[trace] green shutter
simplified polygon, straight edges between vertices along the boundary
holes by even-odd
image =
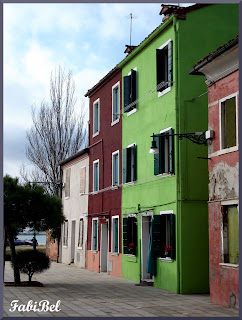
[[[133,240],[132,238],[134,245],[134,249],[133,254],[136,255],[137,251],[137,219],[134,217],[130,218],[132,219],[132,226],[133,230],[131,231],[133,231],[132,236]]]
[[[232,206],[228,206],[228,233],[228,257],[229,261],[228,262],[232,264],[238,264],[239,262],[239,229],[238,220],[239,222],[238,215],[238,210],[236,205]]]
[[[127,155],[126,170],[126,182],[131,182],[131,175],[132,169],[131,171],[132,161],[132,148],[128,147],[130,148],[127,148]]]
[[[161,227],[161,216],[159,215],[154,215],[153,219],[154,219],[152,231],[152,247],[153,253],[155,257],[160,257],[161,255],[161,231],[160,233]]]
[[[136,181],[137,179],[137,155],[136,157],[137,153],[137,147],[135,144],[131,149],[133,160],[133,162],[131,170],[132,170],[132,175],[130,175],[134,178],[133,179],[132,181]]]
[[[159,152],[159,157],[160,173],[165,173],[165,155],[166,157],[165,150],[165,139],[169,139],[167,138],[169,137],[163,136],[160,137]],[[166,134],[168,133],[163,133]]]
[[[172,173],[174,172],[174,150],[173,146],[174,136],[169,136],[169,156],[168,154],[169,160],[168,158],[169,164],[169,172]],[[173,129],[170,129],[169,131],[169,135],[173,134]]]
[[[173,49],[172,42],[171,40],[168,44],[168,80],[170,83],[169,82],[168,86],[172,86],[173,85],[172,80],[173,82]]]
[[[165,258],[165,254],[163,253],[165,253],[166,241],[166,223],[167,215],[165,214],[161,214],[163,215],[160,215],[161,226],[160,230],[161,234],[160,236],[161,242],[160,244],[161,248],[161,252],[160,257],[161,257]]]
[[[159,49],[156,49],[156,74],[157,82],[157,86],[164,80],[163,67],[163,51]],[[162,91],[162,88],[157,88],[157,91]]]
[[[131,93],[130,98],[131,96],[131,102],[134,102],[136,99],[137,94],[136,93],[136,88],[137,90],[136,81],[137,81],[136,72],[135,70],[131,69]],[[136,106],[131,107],[133,108]]]
[[[129,112],[130,110],[130,108],[127,108],[125,107],[128,106],[131,102],[130,96],[131,94],[131,77],[129,76],[125,76],[123,80],[124,80],[124,90],[123,88],[124,94],[124,108],[125,108],[127,109],[124,109],[124,112]]]
[[[124,254],[128,254],[128,248],[127,250],[128,240],[127,224],[127,222],[128,219],[127,218],[123,218],[123,252]]]
[[[159,157],[159,152],[158,154],[154,154],[154,175],[158,175],[160,172]],[[159,137],[154,137],[155,142],[156,140],[156,145],[159,150]]]
[[[171,259],[175,259],[176,250],[175,245],[175,216],[174,214],[170,214],[170,223],[171,231],[170,229],[171,241]]]
[[[234,97],[230,99],[229,99],[224,102],[224,128],[224,147],[227,148],[231,147],[236,146],[236,98]]]
[[[127,149],[125,149],[127,148],[123,149],[123,183],[126,183],[127,181]]]

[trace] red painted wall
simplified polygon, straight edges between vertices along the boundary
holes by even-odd
[[[122,82],[122,73],[120,69],[118,73],[110,77],[106,83],[90,96],[89,113],[90,124],[89,127],[89,144],[90,148],[89,161],[89,192],[93,192],[93,161],[99,159],[99,190],[101,190],[112,186],[112,153],[119,150],[119,183],[122,184],[122,116],[120,116],[119,122],[112,126],[112,87],[120,80],[120,110],[122,107],[121,99],[122,95],[122,90],[121,86]],[[109,253],[111,250],[111,217],[115,215],[119,215],[120,230],[119,235],[119,255],[121,259],[121,187],[117,188],[119,189],[103,191],[93,195],[89,195],[88,213],[89,217],[88,224],[88,229],[87,250],[90,251],[88,254],[88,269],[96,271],[100,271],[100,267],[97,263],[96,258],[92,258],[91,256],[96,254],[91,252],[91,239],[92,217],[96,217],[102,215],[109,219]],[[99,98],[100,100],[100,131],[98,135],[93,138],[93,102]],[[98,250],[100,250],[100,225],[99,223],[98,238]],[[120,276],[120,269],[115,273],[114,269],[112,275]]]
[[[221,203],[218,195],[211,199],[208,207],[209,211],[209,259],[210,281],[210,293],[211,301],[224,306],[229,307],[231,303],[231,296],[236,295],[236,301],[235,308],[239,308],[239,268],[235,268],[231,266],[221,265],[222,244],[221,243]],[[208,88],[209,110],[209,121],[208,119],[209,128],[213,129],[215,133],[214,139],[212,141],[212,152],[216,152],[220,150],[219,143],[219,100],[231,94],[236,93],[239,89],[239,71],[237,71],[220,80]],[[210,188],[212,188],[211,183],[211,178],[213,174],[218,174],[217,170],[219,164],[221,164],[230,170],[229,178],[232,185],[238,178],[238,168],[239,152],[236,151],[225,154],[214,156],[208,161],[210,178]],[[217,185],[219,182],[217,179]]]

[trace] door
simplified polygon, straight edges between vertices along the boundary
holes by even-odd
[[[141,280],[143,281],[147,281],[147,280],[151,281],[152,278],[150,274],[146,272],[146,269],[148,257],[148,252],[149,242],[150,230],[151,218],[152,216],[148,214],[146,214],[141,216],[141,262]]]
[[[72,221],[71,238],[71,263],[74,263],[75,255],[75,233],[76,225],[76,221]]]
[[[100,272],[107,272],[107,267],[108,249],[108,227],[107,223],[102,223],[101,226],[101,239],[100,256]]]

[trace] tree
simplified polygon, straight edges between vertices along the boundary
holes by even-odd
[[[35,184],[27,183],[23,185],[20,185],[17,178],[13,178],[7,175],[4,178],[4,226],[7,237],[9,241],[11,253],[11,259],[13,266],[15,283],[20,283],[20,276],[18,262],[15,249],[14,239],[18,232],[27,227],[29,227],[37,231],[44,231],[50,228],[56,230],[65,220],[62,209],[62,203],[60,198],[54,195],[51,195],[45,191],[43,187]]]
[[[48,256],[43,252],[31,250],[23,250],[19,252],[18,252],[17,256],[20,272],[25,273],[28,275],[29,281],[30,283],[34,273],[40,273],[49,268],[50,266],[50,260]]]
[[[29,176],[38,179],[33,181],[39,181],[50,182],[45,187],[53,194],[60,196],[60,189],[54,187],[56,183],[61,181],[60,171],[58,166],[59,162],[77,152],[86,145],[86,136],[87,138],[86,128],[84,128],[84,102],[80,107],[80,115],[74,114],[74,107],[77,100],[75,96],[75,84],[73,80],[71,72],[66,73],[64,69],[59,66],[58,70],[51,74],[50,85],[50,104],[42,100],[39,110],[32,106],[32,115],[33,125],[27,133],[27,137],[26,156],[34,166],[35,170],[29,175],[23,167],[20,173],[22,177],[25,181],[30,181]]]

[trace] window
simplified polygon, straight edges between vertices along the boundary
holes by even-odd
[[[68,244],[68,220],[65,220],[64,224],[63,225],[63,246],[67,246]]]
[[[80,193],[83,193],[81,194],[85,193],[86,179],[86,167],[82,167],[80,173]]]
[[[112,124],[114,124],[118,122],[120,117],[120,82],[117,82],[112,88]]]
[[[123,218],[123,253],[125,254],[129,254],[136,255],[137,243],[137,220],[135,216],[128,216],[127,218]]]
[[[97,99],[93,104],[93,135],[95,135],[99,134],[100,128],[100,99]]]
[[[222,207],[222,241],[223,247],[222,262],[224,263],[235,264],[239,264],[239,227],[238,206],[236,205],[225,205],[223,206]]]
[[[165,173],[174,173],[174,166],[173,161],[174,163],[173,140],[173,136],[168,136],[166,135],[171,135],[173,132],[172,128],[168,128],[159,132],[165,135],[163,136],[155,137],[156,145],[159,150],[159,154],[154,154],[154,174],[157,175]]]
[[[220,149],[224,149],[236,146],[237,144],[237,116],[236,97],[235,95],[226,98],[220,101]]]
[[[99,160],[97,160],[93,162],[93,192],[95,192],[99,191]]]
[[[123,183],[127,183],[129,182],[136,181],[136,158],[137,148],[136,144],[132,144],[125,149],[123,149]]]
[[[171,259],[175,259],[175,216],[172,211],[162,211],[161,210],[160,215],[154,215],[153,219],[154,219],[153,223],[152,232],[152,243],[153,251],[155,256],[163,258],[170,257]]]
[[[172,84],[173,79],[172,62],[172,42],[173,41],[169,40],[158,49],[156,51],[156,65],[157,87],[157,91],[160,93],[159,96],[162,95],[167,92],[170,91]]]
[[[94,251],[98,251],[98,218],[93,218],[92,221],[92,231],[91,246],[91,250]]]
[[[115,186],[115,185],[119,185],[119,151],[115,151],[117,152],[112,153],[112,185]]]
[[[119,251],[119,217],[117,216],[113,216],[112,219],[112,233],[111,252],[114,253],[118,253]]]
[[[66,176],[65,191],[65,197],[70,197],[70,175],[71,169],[69,168],[67,169],[66,170]]]
[[[131,69],[131,71],[129,75],[124,77],[124,112],[128,112],[136,108],[136,103],[133,102],[135,102],[137,98],[137,93],[136,95],[137,90],[136,83],[137,75],[136,77],[137,72],[135,69]]]
[[[83,249],[83,241],[84,227],[84,223],[83,218],[80,218],[79,224],[79,228],[78,241],[78,247]]]

